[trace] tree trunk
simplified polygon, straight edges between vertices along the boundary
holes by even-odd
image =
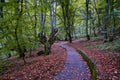
[[[18,39],[18,34],[17,30],[18,32],[19,23],[20,19],[18,18],[21,18],[22,14],[23,2],[23,0],[20,1],[20,0],[16,1],[14,1],[18,4],[15,9],[16,13],[15,13],[17,17],[16,20],[15,34],[15,36],[16,40],[19,53],[19,56],[23,58],[24,63],[26,63],[25,58],[25,57],[24,50],[23,52],[21,45],[20,47],[19,37]],[[20,7],[21,5],[21,9],[19,9],[19,3],[21,3]]]
[[[3,18],[3,6],[1,6],[0,9],[0,17]],[[4,3],[6,1],[4,0],[0,0],[1,3]]]
[[[45,29],[45,23],[46,23],[46,12],[47,12],[47,7],[41,9],[41,11],[39,15],[39,22],[40,22],[40,30],[42,29],[42,32],[44,32]],[[46,4],[47,3],[47,0],[45,2],[42,1],[40,3],[41,6],[43,6],[43,4]],[[43,9],[45,9],[43,10]],[[45,11],[44,10],[45,10]]]
[[[51,51],[51,46],[49,42],[47,41],[44,46],[45,51],[44,49],[46,55],[48,55]]]
[[[61,2],[62,14],[63,14],[64,24],[64,28],[66,33],[65,38],[66,42],[68,40],[68,36],[67,29],[67,24],[66,20],[67,22],[65,11],[65,6],[63,2]]]
[[[114,13],[114,0],[111,0],[111,10],[112,14],[111,12],[112,15],[111,15],[113,19],[112,18],[113,22],[113,32],[112,30],[113,33],[114,34],[116,26],[116,21]],[[113,35],[113,36],[114,36],[115,35]]]
[[[96,6],[96,2],[97,1],[93,0],[94,2],[94,4],[95,10],[97,14],[98,26],[98,33],[100,33],[100,25],[101,27],[100,18],[100,14],[99,16],[100,13],[97,8]]]
[[[53,32],[53,29],[57,28],[56,27],[56,12],[57,4],[56,0],[52,0],[51,2],[50,9],[50,22],[51,28],[51,32]]]
[[[70,8],[69,10],[70,0],[65,0],[65,2],[60,1],[61,6],[62,8],[62,12],[64,20],[64,25],[66,33],[66,38],[65,38],[67,41],[67,36],[70,43],[72,42],[71,30],[70,19],[70,17],[71,17],[69,12]]]
[[[69,29],[68,37],[69,35],[69,43],[72,43],[71,31]]]
[[[93,28],[93,32],[95,38],[97,36],[95,31],[94,20],[92,22]]]
[[[37,45],[36,43],[37,37],[36,24],[37,26],[37,19],[36,8],[35,10],[34,13],[35,22],[34,25],[34,36],[35,40],[34,44]],[[37,9],[37,0],[35,0],[35,9],[36,7]]]
[[[70,1],[68,0],[66,3],[66,12],[67,22],[68,34],[69,39],[69,43],[72,43],[71,31],[71,27],[70,22],[71,18],[69,17],[71,17],[70,14],[69,10],[70,12],[69,4],[70,6]]]
[[[106,0],[105,12],[104,21],[104,36],[105,42],[106,42],[108,38],[107,31],[108,23],[108,19],[109,15],[108,17],[109,13],[109,0]]]
[[[86,0],[86,17],[87,15],[86,20],[86,34],[87,40],[90,40],[90,37],[88,33],[88,8],[89,0]]]
[[[30,47],[30,52],[29,57],[32,57],[32,49]]]

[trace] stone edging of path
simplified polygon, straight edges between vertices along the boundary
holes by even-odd
[[[97,76],[96,67],[95,63],[96,65],[96,63],[94,59],[88,56],[86,52],[80,49],[77,50],[83,58],[87,63],[89,67],[91,74],[91,76],[92,80],[97,80]]]
[[[97,64],[97,63],[94,58],[93,58],[89,56],[88,56],[86,52],[79,48],[80,49],[76,49],[80,51],[86,56],[95,64]]]

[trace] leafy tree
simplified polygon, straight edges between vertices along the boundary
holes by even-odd
[[[50,51],[51,45],[55,42],[55,38],[58,37],[62,40],[65,38],[71,43],[72,42],[72,38],[76,36],[86,36],[88,40],[89,40],[92,35],[97,36],[104,34],[106,40],[111,40],[111,35],[114,40],[114,38],[119,30],[120,16],[119,18],[120,9],[119,0],[0,0],[0,53],[2,54],[9,55],[9,53],[15,53],[20,56],[24,59],[25,57],[25,53],[24,55],[25,50],[29,51],[30,49],[30,56],[31,54],[31,50],[34,49],[38,48],[41,44],[39,40],[37,35],[41,32],[43,32],[44,36],[46,37],[47,41],[44,45],[46,46],[45,48],[45,53],[51,52]]]

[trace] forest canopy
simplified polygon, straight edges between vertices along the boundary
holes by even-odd
[[[38,35],[40,32],[45,32],[47,38],[49,38],[51,33],[52,33],[53,29],[57,28],[58,29],[57,38],[59,40],[69,40],[69,42],[72,42],[72,38],[83,36],[86,36],[89,41],[91,36],[95,36],[104,35],[104,37],[105,41],[109,41],[115,39],[113,38],[117,38],[117,36],[120,31],[120,1],[118,0],[0,0],[0,55],[9,55],[10,53],[17,54],[21,56],[23,56],[24,51],[27,50],[27,51],[35,49],[39,47],[39,44],[41,44],[39,40]]]

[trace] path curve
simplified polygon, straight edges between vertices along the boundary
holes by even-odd
[[[66,45],[67,42],[62,42],[61,44],[57,44],[60,46],[66,49],[67,54],[67,58],[63,69],[62,70],[62,71],[57,74],[56,75],[52,80],[91,80],[90,75],[89,77],[90,72],[88,67],[86,63],[79,54],[73,47]]]

